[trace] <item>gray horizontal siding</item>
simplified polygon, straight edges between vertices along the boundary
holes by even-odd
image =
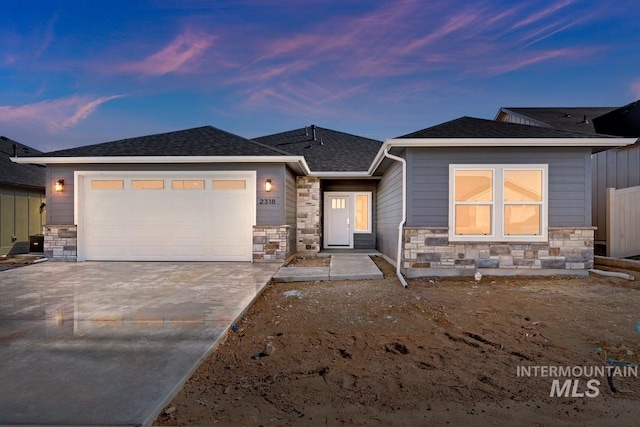
[[[354,249],[375,249],[376,245],[375,237],[375,233],[354,233],[353,238],[353,245]]]
[[[480,148],[414,148],[407,150],[408,180],[407,184],[408,200],[407,226],[423,226],[444,227],[448,226],[449,194],[449,164],[549,164],[549,226],[591,226],[591,154],[589,148],[563,148],[559,147],[523,148],[510,147],[504,148],[490,147]]]
[[[394,162],[387,170],[378,184],[377,191],[377,201],[376,205],[377,211],[376,241],[377,249],[382,253],[395,261],[397,257],[398,231],[398,226],[402,218],[402,168],[400,162]]]
[[[52,188],[54,182],[60,179],[65,179],[65,187],[63,193],[47,192],[47,224],[56,225],[74,224],[74,171],[120,171],[124,173],[134,171],[231,171],[254,170],[258,173],[256,186],[257,192],[256,209],[257,225],[272,226],[282,225],[286,223],[285,212],[285,165],[281,164],[170,164],[165,165],[159,164],[103,165],[99,164],[81,164],[77,165],[47,165],[47,182],[48,188]],[[260,198],[276,199],[276,205],[261,205],[257,203]],[[265,179],[271,179],[273,183],[273,190],[267,193],[264,188]]]

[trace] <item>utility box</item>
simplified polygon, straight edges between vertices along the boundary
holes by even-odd
[[[39,253],[43,253],[44,251],[44,235],[42,234],[38,234],[36,235],[31,235],[29,238],[29,252]]]

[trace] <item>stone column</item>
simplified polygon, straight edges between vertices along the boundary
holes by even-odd
[[[321,229],[320,225],[321,213],[320,179],[316,177],[307,177],[296,177],[297,199],[297,237],[296,250],[301,253],[312,254],[317,254],[321,248]]]
[[[77,262],[77,225],[43,225],[44,243],[44,256],[52,261],[62,261]]]

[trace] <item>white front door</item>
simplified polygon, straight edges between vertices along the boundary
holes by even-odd
[[[351,195],[343,195],[335,194],[337,195],[326,194],[325,201],[325,220],[326,224],[325,247],[344,247],[348,248],[352,247],[351,215]]]

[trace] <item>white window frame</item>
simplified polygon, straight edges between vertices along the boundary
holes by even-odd
[[[449,164],[449,240],[456,242],[548,242],[548,164]],[[455,234],[455,206],[461,203],[455,201],[455,173],[460,170],[480,170],[493,171],[493,201],[466,203],[461,204],[487,204],[492,206],[491,234],[485,235],[461,235]],[[511,170],[542,170],[542,202],[528,203],[521,202],[505,203],[504,198],[504,172]],[[541,206],[541,235],[504,235],[504,210],[505,204],[533,204]]]

